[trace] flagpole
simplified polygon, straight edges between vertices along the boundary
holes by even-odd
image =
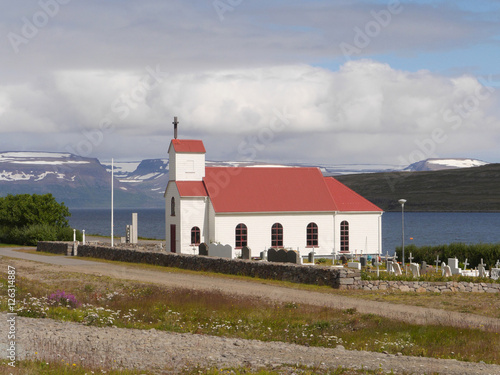
[[[112,157],[111,172],[111,222],[111,247],[114,247],[114,160]]]

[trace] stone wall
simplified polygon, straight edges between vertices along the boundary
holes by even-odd
[[[361,280],[361,271],[344,268],[339,268],[299,265],[288,263],[277,263],[236,259],[228,259],[213,257],[182,254],[176,254],[159,251],[140,250],[116,247],[112,248],[104,245],[78,245],[77,256],[99,258],[108,260],[150,264],[184,269],[254,277],[264,279],[270,279],[317,285],[325,285],[340,289],[387,290],[399,290],[405,292],[477,292],[500,293],[500,284],[496,283],[442,282],[396,281],[370,280]],[[36,250],[60,254],[71,255],[72,242],[39,242]]]
[[[290,264],[274,263],[237,259],[226,259],[222,258],[148,251],[139,251],[102,246],[86,245],[79,245],[77,255],[81,257],[90,257],[135,263],[143,263],[199,271],[215,272],[219,273],[254,277],[265,279],[271,279],[317,285],[326,285],[336,288],[343,288],[347,285],[352,285],[355,281],[361,281],[360,272],[344,269],[332,269],[328,267],[315,267]],[[38,242],[37,251],[48,251],[58,246],[62,249],[61,243]]]
[[[484,292],[491,293],[500,293],[500,284],[496,283],[483,283],[461,282],[452,281],[446,282],[404,281],[365,280],[356,280],[352,286],[352,289],[375,290],[399,290],[403,292],[434,292],[438,293],[451,292],[473,292],[480,293]]]
[[[37,251],[41,251],[55,254],[68,255],[73,255],[73,242],[43,242],[39,241],[37,245]]]

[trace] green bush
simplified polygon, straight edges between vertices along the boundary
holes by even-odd
[[[438,254],[440,262],[448,263],[448,258],[457,258],[462,264],[467,258],[468,264],[468,269],[477,267],[481,260],[490,268],[500,259],[500,244],[486,244],[482,243],[476,244],[453,243],[444,245],[430,246],[426,246],[418,247],[414,245],[405,246],[405,262],[409,262],[409,254],[411,253],[413,257],[413,261],[418,263],[424,261],[430,265],[435,265]],[[402,260],[402,248],[397,246],[396,251],[399,260]]]
[[[0,229],[0,242],[30,246],[36,246],[39,241],[73,241],[73,229],[68,227],[66,228],[58,228],[57,226],[45,224],[35,224],[19,228],[15,227],[10,229],[3,227],[5,228]],[[82,241],[82,232],[77,231],[76,236],[78,241]]]

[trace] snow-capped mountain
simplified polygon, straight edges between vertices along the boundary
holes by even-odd
[[[0,195],[30,193],[43,194],[52,193],[58,201],[64,201],[68,207],[108,207],[110,198],[111,161],[101,165],[98,159],[81,157],[68,153],[36,152],[0,152]],[[116,207],[163,207],[163,195],[169,179],[169,159],[148,159],[140,161],[114,161],[115,193]],[[484,165],[488,163],[472,159],[428,159],[405,167],[393,165],[357,164],[342,165],[328,164],[314,165],[302,163],[286,164],[240,161],[206,161],[207,166],[246,167],[319,167],[325,176],[382,172],[436,170],[455,168],[464,168]]]
[[[70,207],[103,207],[108,205],[110,194],[110,175],[97,158],[86,158],[67,153],[35,152],[0,152],[0,197],[9,194],[44,194],[51,193],[58,201],[63,202]],[[116,194],[117,207],[133,206],[138,203],[153,206],[151,194],[146,194],[142,191],[138,191],[116,181]]]
[[[489,163],[475,159],[461,158],[450,158],[444,159],[434,158],[430,158],[412,164],[403,170],[408,171],[432,171],[449,169],[468,168],[481,166],[489,164]]]

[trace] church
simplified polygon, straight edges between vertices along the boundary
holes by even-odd
[[[164,194],[166,202],[166,250],[174,253],[197,254],[199,243],[219,243],[237,249],[247,246],[251,249],[251,256],[256,257],[264,250],[275,248],[298,250],[303,257],[313,250],[317,256],[346,253],[380,254],[382,250],[381,209],[333,178],[323,176],[319,168],[299,167],[206,167],[205,162],[206,151],[202,140],[177,139],[177,131],[169,147],[169,181]]]

